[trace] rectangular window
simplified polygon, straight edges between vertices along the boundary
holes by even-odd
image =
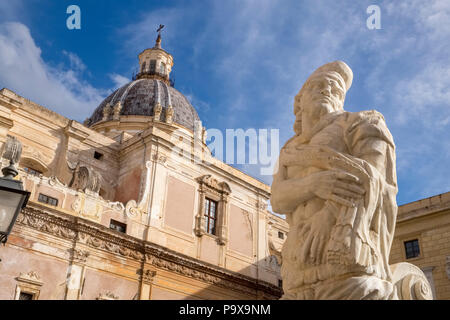
[[[420,254],[419,242],[418,239],[413,240],[404,242],[406,255],[406,259],[414,258],[419,256]]]
[[[101,160],[103,158],[103,154],[100,153],[96,151],[94,153],[94,158],[98,160]]]
[[[29,293],[24,292],[20,292],[19,296],[19,300],[33,300],[34,295]]]
[[[206,232],[210,234],[215,235],[216,231],[217,209],[217,202],[207,198],[205,200],[205,214],[204,216],[205,220]]]
[[[38,201],[42,203],[48,204],[52,206],[57,206],[58,204],[58,199],[53,198],[49,196],[43,194],[39,194]]]
[[[281,239],[284,239],[284,233],[279,231],[278,233],[278,237]]]
[[[116,221],[112,219],[111,218],[110,225],[110,229],[111,229],[124,233],[126,233],[126,227],[127,225],[123,223]]]

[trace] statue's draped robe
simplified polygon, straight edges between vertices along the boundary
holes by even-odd
[[[360,199],[355,201],[356,207],[349,207],[336,202],[315,197],[299,205],[293,212],[287,213],[287,220],[290,226],[290,231],[282,252],[282,274],[285,294],[285,298],[302,299],[350,299],[354,297],[372,299],[393,299],[396,295],[390,281],[391,277],[388,260],[393,237],[397,212],[396,196],[397,191],[394,142],[381,114],[375,111],[368,111],[353,113],[343,111],[325,116],[314,126],[311,132],[293,137],[281,150],[279,162],[282,167],[278,174],[285,175],[282,179],[302,178],[319,171],[330,170],[341,170],[359,177],[366,194]]]

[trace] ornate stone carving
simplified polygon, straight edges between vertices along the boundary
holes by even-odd
[[[94,248],[103,250],[107,251],[111,253],[118,254],[122,256],[129,257],[138,260],[142,260],[144,257],[143,253],[138,251],[113,242],[111,240],[99,238],[89,234],[83,233],[79,233],[77,241],[80,243],[85,244]]]
[[[194,278],[232,290],[249,294],[254,294],[258,291],[262,291],[274,298],[281,296],[280,289],[263,281],[255,279],[220,268],[215,268],[189,257],[182,255],[163,247],[124,235],[120,235],[106,228],[79,218],[69,217],[62,218],[54,214],[52,210],[46,208],[45,212],[27,205],[18,218],[17,224],[37,230],[75,243],[83,245],[83,249],[75,248],[81,252],[74,253],[74,259],[79,256],[79,261],[83,261],[87,256],[88,248],[105,251],[126,258],[148,263],[156,267],[171,271]],[[150,269],[148,275],[144,272],[142,276],[152,276]]]
[[[160,103],[157,103],[154,108],[154,120],[156,121],[160,121],[162,111],[162,107]]]
[[[159,152],[156,152],[152,154],[152,160],[160,164],[165,165],[166,161],[167,161],[167,157],[166,155]]]
[[[72,258],[75,263],[86,263],[88,256],[89,258],[90,252],[84,250],[78,249],[74,248],[76,249],[71,248],[73,249],[69,249],[70,255],[71,253]]]
[[[120,102],[119,100],[114,106],[113,111],[113,120],[118,120],[120,119],[120,115],[122,108],[121,100]]]
[[[174,110],[172,106],[169,106],[166,111],[166,123],[171,124],[173,123]]]
[[[228,231],[227,229],[228,225],[227,220],[228,197],[231,193],[231,190],[229,186],[226,182],[221,182],[209,175],[204,175],[196,179],[200,186],[199,187],[200,203],[199,210],[195,218],[195,224],[194,231],[196,235],[200,237],[205,233],[204,208],[205,197],[216,199],[214,200],[218,202],[217,215],[217,225],[216,227],[217,243],[224,246],[228,240],[227,235]]]
[[[409,263],[398,263],[390,267],[392,272],[392,283],[395,285],[398,297],[401,300],[433,300],[432,290],[428,281],[426,277],[422,271],[417,267]]]
[[[100,174],[91,168],[77,165],[71,182],[69,186],[76,190],[81,190],[85,192],[87,190],[97,193],[99,192],[101,185],[102,178]]]
[[[229,186],[226,182],[220,182],[216,179],[214,178],[210,175],[205,175],[196,179],[197,181],[201,186],[201,187],[205,186],[211,188],[209,189],[213,189],[219,193],[223,193],[227,195],[231,194],[231,190]]]
[[[49,185],[54,187],[57,186],[63,188],[67,187],[67,186],[59,181],[57,177],[53,176],[48,179],[48,183]]]
[[[258,200],[256,204],[256,206],[259,210],[263,211],[267,210],[267,202]]]
[[[294,126],[295,134],[280,151],[279,167],[273,178],[271,203],[274,211],[285,215],[291,229],[282,249],[282,273],[284,293],[283,299],[389,299],[430,298],[431,289],[422,271],[402,266],[395,275],[395,283],[392,279],[392,272],[388,262],[394,232],[397,213],[396,195],[398,190],[396,178],[395,157],[395,144],[382,115],[375,111],[346,112],[343,108],[346,93],[352,84],[353,72],[344,62],[337,61],[320,67],[311,75],[295,98],[294,109],[296,120]],[[414,284],[415,294],[399,293],[398,283],[409,288]]]
[[[206,144],[207,138],[207,131],[205,127],[202,127],[202,141],[205,145]]]
[[[3,147],[2,153],[2,157],[7,160],[12,164],[16,164],[19,162],[22,152],[22,145],[20,141],[15,137],[8,135],[7,136],[6,141]]]
[[[66,239],[73,240],[76,238],[76,232],[68,226],[71,224],[61,220],[54,222],[52,218],[48,216],[44,217],[37,211],[26,206],[19,215],[16,223],[22,225],[26,226],[31,227],[40,231],[48,233],[55,236],[61,237]]]
[[[42,282],[40,278],[36,272],[35,271],[31,271],[27,273],[20,273],[19,277],[18,278],[19,281],[27,282],[31,282],[35,283],[42,284]]]
[[[145,179],[142,183],[141,188],[141,192],[139,198],[140,198],[139,202],[134,201],[136,200],[131,200],[126,204],[125,209],[127,216],[131,218],[135,218],[139,217],[143,214],[147,214],[146,207],[147,209],[150,196],[151,180],[151,172],[152,164],[149,160],[146,163],[146,175]],[[154,155],[151,157],[155,158]],[[159,159],[158,155],[156,158]]]
[[[103,109],[103,116],[102,121],[107,121],[109,118],[111,111],[111,106],[108,102]]]
[[[119,296],[117,296],[113,293],[109,291],[107,291],[103,293],[100,293],[96,299],[97,300],[119,300]]]
[[[97,221],[100,219],[103,208],[97,198],[93,198],[92,195],[86,194],[78,191],[75,201],[72,203],[71,207],[74,211],[82,216],[92,220]]]
[[[143,282],[149,283],[153,282],[154,277],[156,276],[157,272],[153,270],[145,270],[142,275],[142,278]]]

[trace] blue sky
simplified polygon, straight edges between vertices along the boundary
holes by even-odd
[[[383,113],[397,145],[398,203],[401,204],[450,191],[450,10],[450,1],[442,0],[351,1],[249,0],[196,1],[40,0],[0,1],[0,87],[6,87],[67,117],[83,122],[107,94],[128,80],[138,65],[137,55],[144,49],[153,46],[156,35],[155,29],[160,24],[167,25],[163,35],[163,48],[173,54],[175,62],[173,71],[176,81],[175,87],[191,100],[206,127],[224,130],[228,128],[280,128],[280,148],[293,133],[293,99],[310,73],[322,64],[336,60],[344,60],[354,71],[353,86],[347,94],[345,110],[352,111],[375,109]],[[66,28],[67,6],[77,4],[82,12],[82,30],[71,30]],[[381,30],[369,30],[366,26],[367,6],[377,4],[381,10]],[[259,175],[259,166],[243,164],[240,169],[271,184],[271,177]]]

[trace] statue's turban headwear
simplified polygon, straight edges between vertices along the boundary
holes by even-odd
[[[297,108],[297,103],[299,102],[300,98],[303,93],[305,88],[311,79],[326,75],[333,76],[339,79],[344,86],[345,93],[349,90],[352,84],[353,77],[353,73],[349,66],[345,62],[341,61],[336,61],[323,65],[314,71],[308,78],[297,95],[296,98],[295,108]],[[296,112],[296,110],[293,111]]]

